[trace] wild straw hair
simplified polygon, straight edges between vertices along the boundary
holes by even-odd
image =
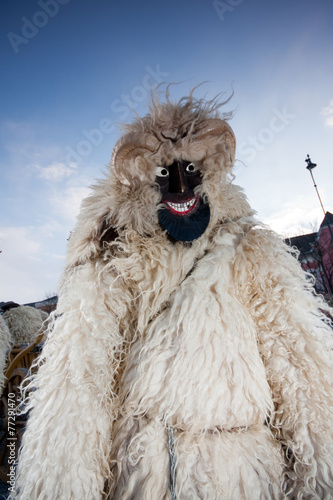
[[[25,343],[33,343],[46,327],[45,321],[46,321],[49,315],[45,312],[29,306],[19,306],[6,311],[3,315],[3,317],[6,322],[11,334],[13,345],[19,345]]]
[[[29,418],[18,467],[17,498],[23,500],[66,499],[170,499],[172,487],[177,499],[232,499],[333,498],[332,371],[332,334],[323,300],[315,295],[294,254],[276,234],[259,224],[242,190],[233,183],[232,169],[235,155],[235,137],[216,101],[204,102],[191,96],[175,102],[153,98],[149,115],[130,124],[114,148],[109,171],[83,203],[75,230],[69,242],[66,267],[62,279],[58,306],[39,364],[39,372],[30,384]],[[172,242],[158,223],[157,210],[162,198],[155,180],[156,165],[169,165],[178,158],[200,163],[203,183],[196,189],[209,203],[211,212],[210,224],[202,236],[191,243]],[[170,484],[170,450],[174,446],[175,473]],[[170,429],[174,436],[169,447]]]

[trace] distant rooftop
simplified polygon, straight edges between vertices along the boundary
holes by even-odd
[[[57,295],[48,298],[41,301],[25,304],[24,305],[37,308],[38,309],[39,309],[45,306],[53,305],[57,304],[58,298],[58,296]]]
[[[50,297],[42,301],[35,302],[23,304],[25,306],[33,307],[38,309],[42,309],[48,306],[53,306],[55,307],[58,301],[58,296],[56,295],[52,297]],[[21,305],[12,301],[8,301],[10,302],[0,302],[0,310],[1,314],[6,311],[11,309],[15,307],[19,307]]]
[[[303,235],[296,236],[289,238],[285,240],[288,245],[297,247],[298,249],[303,255],[311,252],[313,247],[317,242],[319,236],[322,229],[329,226],[333,225],[333,214],[329,212],[326,212],[325,216],[320,226],[319,231]]]
[[[329,212],[326,212],[325,216],[321,224],[321,227],[326,226],[333,224],[333,214]]]
[[[316,243],[317,239],[317,232],[313,233],[302,235],[297,236],[289,238],[286,238],[286,243],[292,247],[294,246],[298,248],[298,250],[303,254],[311,253],[313,245]]]

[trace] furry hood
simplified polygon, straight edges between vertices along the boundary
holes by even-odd
[[[222,104],[216,99],[209,101],[195,99],[192,94],[172,103],[167,92],[163,103],[153,95],[149,114],[123,127],[125,132],[113,149],[110,165],[104,179],[92,188],[92,194],[83,201],[76,229],[72,234],[69,244],[68,264],[72,266],[99,255],[106,243],[132,233],[142,237],[163,239],[164,245],[167,238],[165,232],[158,223],[157,214],[157,207],[161,200],[161,194],[155,181],[156,173],[156,166],[168,165],[176,159],[199,162],[202,175],[202,183],[196,191],[208,200],[211,212],[211,218],[208,228],[199,240],[208,239],[216,230],[216,226],[227,220],[236,220],[245,215],[253,214],[241,189],[232,184],[232,171],[235,155],[236,143],[234,133],[226,120],[230,117],[230,113],[219,113]]]

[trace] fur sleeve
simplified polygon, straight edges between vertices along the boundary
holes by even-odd
[[[102,497],[105,478],[110,474],[108,462],[112,425],[117,415],[117,375],[124,343],[121,324],[126,308],[126,294],[119,283],[110,272],[104,278],[98,264],[91,261],[73,268],[63,281],[66,285],[60,297],[57,312],[39,363],[39,372],[30,383],[30,399],[28,404],[29,418],[23,441],[17,476],[18,499],[39,500],[49,498],[90,500]]]
[[[321,299],[313,293],[312,286],[290,249],[274,234],[264,229],[253,229],[240,245],[235,265],[236,274],[242,270],[235,282],[240,284],[240,294],[250,307],[257,326],[259,347],[266,368],[267,378],[270,385],[275,408],[269,424],[280,442],[285,455],[285,488],[292,498],[302,499],[309,498],[323,499],[332,498],[333,492],[333,409],[332,330],[327,317],[328,307]],[[246,259],[246,266],[238,265]]]

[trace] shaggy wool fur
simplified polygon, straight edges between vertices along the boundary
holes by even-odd
[[[154,99],[149,115],[129,125],[115,148],[106,178],[98,183],[83,204],[76,228],[69,242],[68,255],[56,314],[43,352],[37,377],[31,382],[30,416],[24,437],[17,478],[18,500],[72,499],[157,500],[171,499],[168,429],[173,431],[176,468],[174,483],[176,499],[333,499],[332,333],[322,300],[316,296],[292,252],[276,234],[258,223],[242,190],[231,182],[236,140],[231,129],[218,112],[218,105],[196,100],[191,96],[176,103]],[[200,162],[203,180],[197,190],[209,203],[212,215],[206,232],[191,244],[172,242],[158,224],[157,207],[162,199],[155,181],[156,165],[170,165],[175,158]]]
[[[3,314],[3,317],[6,322],[11,334],[12,340],[14,345],[18,345],[26,343],[33,343],[41,332],[46,329],[46,321],[48,317],[48,313],[29,306],[18,306],[20,307],[13,308]]]
[[[6,367],[9,352],[12,344],[11,339],[10,333],[6,323],[0,314],[0,393],[1,393],[5,383],[5,379],[4,374]]]

